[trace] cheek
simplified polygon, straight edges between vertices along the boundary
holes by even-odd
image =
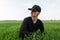
[[[38,13],[34,12],[36,13],[31,13],[31,16],[38,16],[40,14]]]
[[[32,13],[31,13],[32,16],[36,14]]]
[[[38,16],[40,14],[37,13],[34,15]]]

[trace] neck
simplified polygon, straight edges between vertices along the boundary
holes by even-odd
[[[33,24],[34,23],[38,22],[37,21],[37,17],[32,17]]]
[[[37,20],[37,17],[32,17],[32,19],[33,21]]]

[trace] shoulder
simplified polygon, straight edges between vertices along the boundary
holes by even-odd
[[[26,17],[26,19],[25,17],[23,21],[27,21],[26,22],[30,20],[32,18],[30,17]]]
[[[27,17],[25,18],[24,19],[24,20],[28,20],[32,17]]]
[[[38,19],[38,22],[41,27],[45,26],[44,25],[42,20]]]
[[[43,21],[39,19],[38,18],[38,22],[42,24],[43,24]]]

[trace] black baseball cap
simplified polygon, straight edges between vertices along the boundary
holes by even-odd
[[[41,12],[41,7],[37,5],[35,5],[31,8],[28,8],[28,10],[35,11]]]

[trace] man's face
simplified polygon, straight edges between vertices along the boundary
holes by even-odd
[[[37,16],[41,13],[37,11],[33,11],[32,13],[31,11],[31,16],[34,17],[39,17]]]

